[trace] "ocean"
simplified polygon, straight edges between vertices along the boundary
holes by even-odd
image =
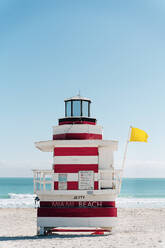
[[[121,192],[116,202],[118,207],[122,207],[126,208],[133,207],[137,208],[141,207],[154,208],[165,208],[165,178],[124,178],[123,180]],[[33,193],[33,178],[0,178],[0,208],[20,208],[35,207],[34,200],[35,196]]]

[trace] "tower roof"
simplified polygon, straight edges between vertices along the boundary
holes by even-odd
[[[83,97],[79,95],[77,95],[72,97],[71,97],[64,100],[64,101],[77,100],[83,100],[91,102],[92,101],[88,98]]]

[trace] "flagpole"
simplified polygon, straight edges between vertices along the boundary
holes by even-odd
[[[120,192],[122,181],[123,173],[126,160],[127,150],[128,150],[128,146],[130,139],[131,132],[132,126],[130,126],[129,129],[128,134],[128,138],[125,145],[124,156],[123,155],[122,165],[120,179],[119,190],[119,194]]]
[[[130,138],[132,126],[129,127],[128,137],[127,141],[126,141],[124,153],[122,164],[122,168],[121,168],[123,172],[123,170],[125,165],[127,152],[128,148],[128,145],[130,141]]]

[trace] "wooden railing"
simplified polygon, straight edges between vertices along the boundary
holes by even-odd
[[[120,184],[121,170],[117,170],[113,169],[114,170],[100,170],[99,173],[99,189],[106,188],[106,184],[107,186],[107,188],[115,189],[118,193],[120,190],[119,191],[120,187]]]
[[[54,171],[52,170],[33,170],[34,176],[34,193],[41,192],[46,192],[50,191],[50,192],[54,191]],[[108,188],[113,189],[117,192],[115,193],[118,194],[120,193],[121,184],[121,180],[122,170],[113,170],[110,177],[106,179],[100,179],[102,178],[101,174],[107,172],[107,176],[110,171],[108,170],[100,170],[98,178],[99,184],[99,189],[101,189],[105,187],[101,187],[102,182],[109,181],[111,186]]]
[[[54,172],[53,170],[33,170],[34,178],[33,177],[34,189],[34,193],[36,193],[38,191],[53,191],[54,189],[54,182],[53,178]]]

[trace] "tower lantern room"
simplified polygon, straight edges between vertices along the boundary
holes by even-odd
[[[87,98],[83,98],[79,96],[77,96],[65,100],[65,117],[90,117],[90,106],[91,100]]]
[[[89,122],[89,124],[96,124],[96,120],[95,118],[91,118],[91,101],[89,98],[85,98],[79,95],[74,97],[68,98],[64,100],[65,104],[65,118],[60,118],[59,120],[59,124],[81,124],[86,124],[86,122]],[[68,122],[69,120],[69,123]]]

